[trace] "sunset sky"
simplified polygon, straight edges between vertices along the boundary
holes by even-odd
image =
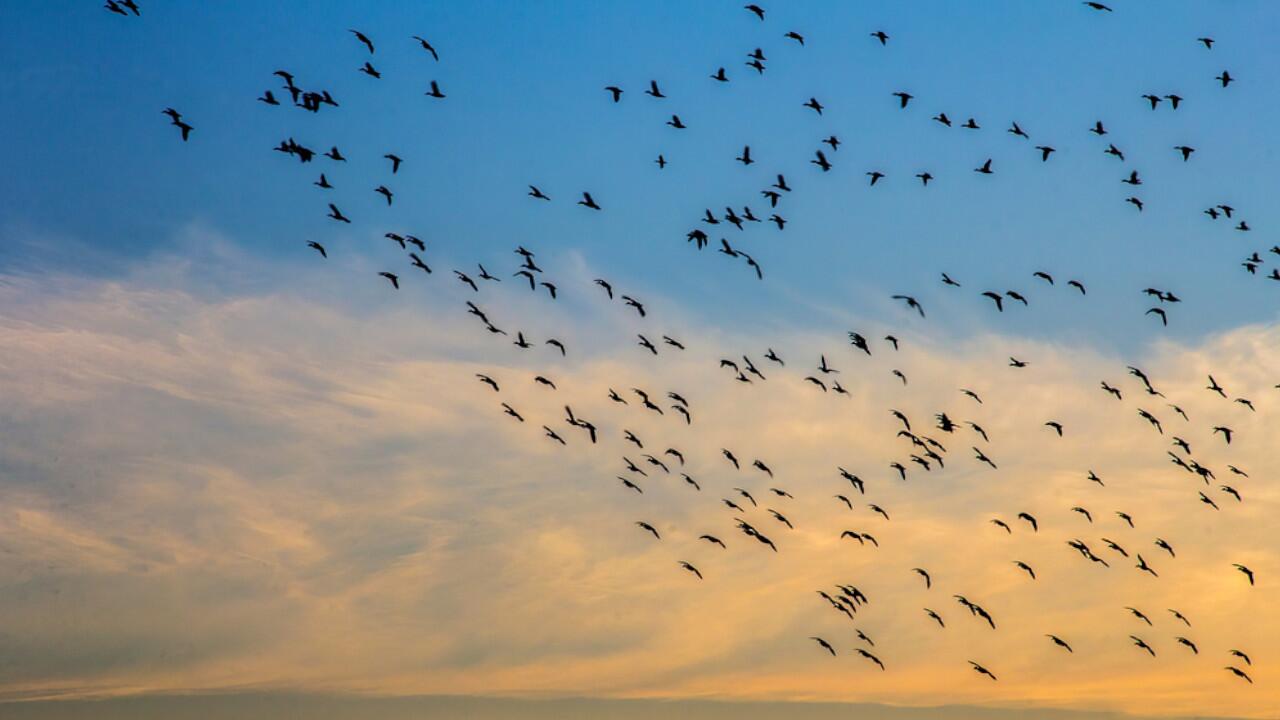
[[[735,2],[203,3],[139,1],[140,17],[119,17],[94,2],[0,3],[5,172],[0,174],[0,718],[148,717],[637,717],[946,720],[973,718],[1280,717],[1280,294],[1275,177],[1280,116],[1280,8],[1268,2],[1113,2],[1105,13],[1076,2],[768,2],[764,22]],[[704,210],[748,204],[763,218],[774,212],[760,193],[781,171],[793,189],[778,205],[787,228],[699,224]],[[268,87],[284,101],[278,69],[341,102],[316,114],[254,101]],[[923,471],[891,408],[946,446],[946,467]],[[644,411],[631,387],[687,397],[694,421]],[[852,584],[869,597],[851,623],[818,596]],[[302,163],[271,149],[287,137],[349,158]],[[517,245],[530,249],[559,297],[523,284]],[[414,269],[387,231],[422,237],[431,276]],[[719,362],[747,355],[768,378],[747,384]],[[758,260],[765,279],[715,249],[723,236]],[[564,406],[599,426],[599,443],[564,422]],[[185,144],[160,110],[175,106],[195,129]],[[734,527],[741,516],[778,544],[776,555]],[[511,335],[491,335],[465,308],[470,299]],[[1170,453],[1214,470],[1210,483],[1171,464]],[[958,593],[992,611],[995,630],[956,603]],[[1142,94],[1180,94],[1183,105],[1152,110]],[[1065,544],[1078,537],[1110,564],[1091,563]],[[1023,294],[998,313],[982,290]],[[701,254],[684,237],[696,226],[712,235]],[[769,57],[762,76],[743,63],[756,47]],[[1127,367],[1140,367],[1165,398],[1149,395]],[[820,391],[807,377],[840,382],[852,396]],[[636,335],[682,341],[647,353]],[[826,174],[808,162],[821,146],[835,166]],[[841,466],[867,482],[862,496],[838,475]],[[874,535],[879,547],[839,537],[849,529]],[[1175,292],[1182,303],[1157,303],[1146,287]],[[1230,221],[1201,213],[1219,203],[1236,209]],[[409,36],[428,37],[441,56],[436,63]],[[868,338],[871,356],[849,346],[850,330]],[[935,427],[939,412],[961,424],[953,435]],[[648,452],[672,464],[670,475],[640,459]],[[456,268],[478,279],[478,293],[452,277]],[[372,188],[384,183],[397,192],[391,208]],[[1240,266],[1253,251],[1263,256],[1255,276]],[[918,297],[926,318],[890,297]],[[644,302],[644,318],[619,300],[624,293]],[[325,218],[331,201],[354,222]],[[604,210],[574,204],[588,190]],[[1140,552],[1159,577],[1134,569]],[[642,94],[656,78],[667,99]],[[747,144],[757,164],[733,162]],[[347,29],[376,42],[372,56]],[[478,262],[503,282],[479,281]],[[423,97],[435,79],[448,97]],[[405,158],[393,176],[384,152]],[[884,672],[854,652],[874,651]],[[356,72],[367,59],[384,77]],[[536,347],[513,347],[519,329]]]

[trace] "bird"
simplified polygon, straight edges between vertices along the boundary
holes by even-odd
[[[921,318],[925,318],[925,313],[921,305],[914,297],[903,295],[893,295],[892,299],[904,301],[909,308],[917,311]]]
[[[322,257],[327,259],[327,253],[324,247],[319,243],[315,241],[309,241],[306,246],[316,250]]]
[[[430,80],[430,90],[425,93],[427,96],[438,99],[444,99],[446,96],[440,89],[436,80]]]
[[[701,581],[704,577],[698,569],[687,561],[679,561],[679,566],[694,575]]]
[[[340,210],[334,204],[330,203],[329,206],[330,210],[329,217],[337,221],[350,224],[350,220],[342,214]]]
[[[1056,645],[1066,650],[1070,653],[1074,652],[1070,645],[1058,636],[1051,634],[1046,634],[1046,636]]]
[[[1233,666],[1225,666],[1225,669],[1229,671],[1234,675],[1245,680],[1251,684],[1254,684],[1251,678],[1245,671]]]
[[[1251,569],[1244,565],[1236,563],[1232,566],[1246,577],[1250,586],[1255,585],[1255,578],[1254,573]]]
[[[435,61],[439,62],[439,57],[438,53],[431,43],[419,36],[416,35],[411,38],[416,40],[424,50],[430,54]]]
[[[882,30],[878,30],[869,34],[870,36],[878,39],[882,46],[887,45],[887,41],[891,37]]]
[[[649,523],[642,521],[637,521],[634,525],[652,534],[656,539],[660,540],[661,536],[656,528],[655,528]]]
[[[1223,88],[1227,88],[1229,84],[1235,80],[1228,71],[1224,70],[1221,74],[1215,77],[1215,79],[1219,80]]]
[[[1148,652],[1152,658],[1157,656],[1153,648],[1142,639],[1134,635],[1129,635],[1130,638],[1135,646]]]
[[[372,54],[375,52],[373,43],[365,34],[352,28],[349,32],[350,32],[363,44],[367,47],[368,51]]]
[[[994,682],[998,678],[988,669],[976,662],[970,660],[969,663],[977,673],[990,677]]]
[[[837,655],[835,650],[828,641],[820,637],[812,636],[810,639],[814,640],[821,647],[830,653],[833,657]]]
[[[606,86],[604,89],[611,94],[612,99],[615,104],[619,102],[624,91],[620,88],[615,86]]]
[[[884,664],[877,656],[862,648],[857,648],[856,651],[859,655],[869,660],[879,666],[882,671],[886,669]],[[859,636],[865,639],[865,637],[861,631],[857,631]]]
[[[1133,607],[1126,607],[1125,609],[1129,611],[1136,618],[1145,622],[1150,626],[1153,625],[1149,617],[1139,610]]]
[[[584,191],[582,194],[582,199],[576,203],[590,209],[601,210],[601,208],[595,201],[590,193]]]

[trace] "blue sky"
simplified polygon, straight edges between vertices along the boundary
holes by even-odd
[[[673,297],[721,324],[841,322],[807,307],[811,301],[858,316],[882,316],[888,293],[915,293],[960,333],[994,322],[1000,330],[1129,344],[1164,336],[1191,338],[1238,323],[1272,318],[1275,286],[1245,277],[1238,260],[1265,243],[1270,223],[1265,177],[1274,156],[1278,81],[1267,72],[1278,52],[1256,28],[1275,21],[1268,3],[1117,4],[1115,13],[1095,13],[1077,3],[838,3],[772,7],[764,24],[732,3],[572,3],[332,4],[163,4],[134,21],[54,3],[3,10],[12,36],[0,52],[9,71],[1,82],[9,107],[0,124],[10,141],[0,209],[9,239],[0,258],[9,267],[111,274],[129,261],[170,247],[177,229],[196,219],[224,232],[261,261],[267,283],[274,267],[307,260],[306,239],[390,264],[400,257],[380,233],[397,228],[429,239],[433,257],[503,263],[516,242],[546,253],[580,251],[594,268]],[[797,190],[785,202],[786,231],[716,229],[760,258],[768,280],[758,285],[742,265],[687,248],[682,237],[707,207],[764,205],[757,192],[782,171]],[[281,94],[275,69],[289,69],[303,86],[330,88],[343,107],[317,115],[253,102],[268,87]],[[976,292],[984,289],[1033,291],[1038,312],[994,318]],[[289,135],[320,150],[336,143],[350,160],[341,168],[323,158],[305,167],[269,149]],[[1142,313],[1150,304],[1138,291],[1151,284],[1186,298],[1167,331]],[[1083,280],[1092,291],[1087,304],[1037,286],[1029,274],[1038,269]],[[1233,204],[1256,230],[1247,238],[1199,212],[1217,201]],[[348,29],[355,26],[375,38],[380,81],[355,72],[367,55]],[[829,133],[845,141],[825,176],[806,161]],[[192,142],[182,146],[158,110],[172,104],[196,126]],[[1176,92],[1187,99],[1179,111],[1149,111],[1140,94]],[[1128,170],[1142,172],[1145,213],[1124,203]],[[941,110],[957,121],[977,117],[982,131],[945,128],[928,118]],[[323,217],[331,198],[358,222],[342,228]],[[742,63],[756,46],[770,58],[762,78]],[[443,55],[435,64],[408,37],[427,35]],[[572,204],[588,189],[607,209],[596,215]],[[943,269],[966,284],[963,293],[948,292],[936,282]],[[385,180],[399,195],[390,210],[371,189]],[[659,79],[669,99],[658,101],[640,94],[648,79]],[[556,199],[546,206],[522,195],[532,182]],[[1225,91],[1212,80],[1225,67],[1242,80]],[[407,159],[399,176],[386,173],[387,150]],[[759,162],[747,169],[732,160],[749,143]],[[434,78],[450,97],[438,102],[421,95]],[[903,112],[889,94],[901,88],[918,98]],[[338,188],[327,195],[310,184],[322,170]],[[821,119],[800,105],[812,95],[828,107]],[[1042,142],[1060,150],[1046,165],[1031,146]],[[1184,165],[1171,147],[1185,142],[1199,151]],[[1102,140],[1084,131],[1099,118],[1113,133]],[[1032,135],[1030,143],[1004,132],[1014,119]],[[601,87],[624,86],[624,102],[613,105]],[[863,173],[874,168],[890,176],[873,190]],[[1124,163],[1101,152],[1109,139],[1127,154]],[[733,79],[723,87],[706,76],[722,65]],[[678,132],[663,124],[673,111],[690,127]],[[926,190],[912,176],[926,169],[938,179]],[[806,35],[803,49],[781,35],[792,28]],[[893,36],[887,48],[867,36],[879,28]],[[970,171],[994,157],[996,176]],[[1210,52],[1195,41],[1205,34],[1219,41]],[[660,172],[651,161],[661,152],[672,164]]]

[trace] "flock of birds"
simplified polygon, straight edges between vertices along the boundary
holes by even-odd
[[[1098,388],[1114,400],[1117,414],[1140,418],[1154,434],[1168,438],[1167,461],[1194,480],[1199,502],[1209,511],[1221,511],[1224,503],[1244,503],[1247,472],[1234,464],[1214,469],[1194,456],[1190,436],[1215,437],[1229,447],[1237,433],[1227,423],[1200,423],[1166,397],[1141,367],[1129,366],[1127,384],[1103,378]],[[625,426],[613,431],[566,404],[560,420],[537,421],[501,399],[495,405],[515,423],[531,423],[555,445],[600,445],[616,434],[624,448],[617,476],[622,491],[641,496],[655,479],[677,476],[690,493],[704,493],[704,482],[685,472],[686,450],[653,444]],[[725,470],[740,480],[715,495],[749,552],[785,553],[787,533],[795,527],[785,508],[793,498],[768,462],[719,447]],[[987,430],[976,421],[945,411],[923,418],[891,408],[887,410],[899,455],[884,471],[899,482],[966,458],[947,449],[958,445],[973,453],[969,460],[995,471],[1000,467]],[[477,262],[476,269],[449,268],[469,314],[484,332],[509,342],[520,352],[542,351],[565,358],[571,350],[556,337],[534,338],[521,329],[499,326],[499,311],[481,306],[490,283],[517,282],[555,301],[559,287],[531,250],[518,245],[513,264],[496,275]],[[761,263],[739,245],[711,233],[737,234],[756,224],[786,229],[785,207],[794,188],[781,172],[760,193],[767,210],[738,198],[717,204],[724,212],[707,209],[686,237],[699,251],[718,241],[718,252],[764,278]],[[1135,517],[1121,509],[1112,513],[1118,533],[1088,539],[1068,533],[1061,543],[1098,571],[1141,573],[1156,581],[1163,565],[1178,562],[1176,545],[1164,537],[1141,537]],[[794,373],[816,392],[851,395],[840,379],[841,370],[823,354],[815,367],[798,371],[771,347],[756,358],[737,352],[718,361],[732,383],[765,383],[773,374]],[[681,427],[695,423],[695,406],[681,391],[635,388],[600,390],[624,418],[644,414]],[[343,107],[328,89],[304,87],[291,71],[275,71],[280,87],[265,90],[256,100],[272,108],[292,106],[313,114]],[[862,504],[883,523],[891,520],[874,484],[842,466],[832,469],[832,501],[849,512]],[[377,275],[396,291],[410,272],[435,276],[424,240],[405,231],[387,230],[384,237],[404,252],[408,270],[387,269]],[[854,624],[871,599],[855,585],[840,583],[816,591],[821,606]],[[323,156],[334,169],[347,160],[337,146],[318,150],[288,136],[274,149],[308,167]],[[650,326],[655,322],[644,302],[601,277],[593,281],[599,295]],[[1143,656],[1158,656],[1150,634],[1157,622],[1136,604],[1116,609],[1131,616],[1135,630],[1127,639]],[[853,359],[900,351],[900,340],[891,334],[876,342],[853,329],[845,334]],[[686,350],[684,341],[656,329],[636,335],[636,345],[652,357]],[[1027,292],[984,288],[978,293],[997,314],[1031,304]],[[354,28],[349,33],[364,64],[355,69],[374,80],[381,78],[374,39]],[[834,166],[842,141],[835,134],[822,139],[809,162],[815,181]],[[1171,91],[1134,94],[1153,111],[1176,112],[1184,102],[1212,102],[1210,97],[1185,98]],[[1015,120],[1003,130],[1049,164],[1058,150],[1047,140],[1037,139]],[[996,533],[1041,532],[1041,519],[1019,510],[1008,520],[998,517],[987,520]],[[1255,412],[1254,400],[1232,394],[1210,374],[1204,388],[1222,401],[1222,412]],[[1180,610],[1167,608],[1175,645],[1199,656],[1201,645],[1189,637],[1192,622]],[[1226,644],[1218,651],[1227,662],[1222,669],[1250,685],[1252,658],[1244,651]],[[390,185],[407,159],[387,151],[385,176],[368,187],[392,206],[397,196]],[[1181,297],[1167,288],[1144,288],[1154,304],[1147,312],[1165,325]],[[1235,207],[1214,200],[1202,213],[1243,233],[1253,230]],[[861,629],[853,627],[853,653],[884,671],[883,650]],[[1098,137],[1099,151],[1125,164],[1127,156],[1101,120],[1080,130]],[[996,617],[985,605],[957,592],[951,598],[972,618],[996,630]],[[1117,178],[1134,192],[1121,199],[1143,212],[1143,174],[1128,166]],[[928,121],[969,133],[986,129],[974,116],[959,119],[939,110]],[[839,540],[877,549],[881,541],[864,528],[841,530]],[[770,56],[757,47],[741,60],[748,73],[767,73]],[[1247,272],[1257,276],[1267,254],[1280,255],[1280,246],[1254,251],[1241,262]],[[1108,518],[1079,504],[1069,509],[1089,529],[1100,528]],[[912,112],[925,101],[902,89],[890,100],[900,112]],[[492,372],[475,375],[486,391],[501,396],[506,380]],[[1255,571],[1241,562],[1222,567],[1248,586],[1255,584]],[[927,319],[926,307],[913,295],[894,294],[906,311]],[[945,629],[948,621],[936,605],[920,609],[921,621]],[[107,0],[107,11],[126,16],[140,14],[133,0]],[[714,531],[701,533],[696,541],[726,552],[733,544]],[[674,559],[675,567],[700,581],[714,576],[686,559]],[[669,541],[652,521],[636,520],[636,529],[653,542]],[[623,105],[633,90],[610,84],[602,102]],[[176,109],[164,110],[186,142],[194,129]],[[929,597],[935,584],[928,568],[900,568],[919,577],[921,590]],[[967,414],[985,405],[979,392],[959,387]],[[1065,632],[1044,633],[1048,642],[1065,653],[1076,652]],[[426,61],[441,62],[440,55],[428,39],[411,36]],[[574,199],[587,212],[608,212],[589,190]],[[533,182],[527,188],[528,202],[554,203],[558,200]],[[641,91],[652,102],[672,102],[656,79]],[[840,656],[842,644],[814,634],[811,638],[821,652]],[[1030,582],[1038,580],[1037,569],[1021,559],[1005,559]],[[983,177],[999,171],[997,158],[982,158],[972,170]],[[423,94],[433,103],[448,99],[438,82],[431,79]],[[1089,294],[1083,279],[1070,278],[1062,284],[1081,300]],[[884,169],[866,170],[870,188],[894,180]],[[1224,69],[1214,79],[1218,91],[1230,91],[1237,78]],[[816,97],[796,103],[801,110],[823,115],[826,106]],[[1046,288],[1060,285],[1052,273],[1038,270],[1031,279]],[[885,47],[894,40],[889,32],[870,30],[868,41]],[[729,83],[734,78],[725,66],[710,72],[710,82]],[[312,184],[328,195],[336,189],[322,170]],[[339,223],[353,222],[332,200],[327,217]],[[1197,149],[1184,144],[1172,148],[1184,162],[1192,162]],[[997,671],[971,659],[972,670],[993,682]],[[675,111],[666,124],[678,133],[691,130]],[[939,282],[956,292],[966,286],[945,271]],[[751,3],[744,8],[762,23],[769,22],[765,8]],[[778,36],[802,48],[806,37],[792,29]],[[1107,482],[1090,468],[1080,479],[1105,489]],[[1056,438],[1070,430],[1051,418],[1043,424]],[[735,160],[746,167],[757,162],[747,145]],[[533,383],[556,392],[556,381],[540,373]],[[929,170],[913,177],[925,188],[936,178]],[[1010,356],[1009,368],[1026,369],[1032,361]],[[1211,52],[1215,40],[1203,37],[1188,40]],[[329,251],[315,240],[306,244],[323,259]],[[1088,11],[1112,12],[1106,4],[1085,2]],[[1280,270],[1273,268],[1262,276],[1280,282]],[[908,377],[895,368],[893,375],[905,388]],[[660,171],[669,161],[661,154],[654,160]]]

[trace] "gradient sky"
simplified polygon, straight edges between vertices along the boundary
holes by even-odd
[[[144,3],[141,18],[120,18],[91,3],[0,4],[5,173],[0,173],[0,636],[0,699],[106,698],[208,692],[702,699],[1277,717],[1280,677],[1269,656],[1280,646],[1277,459],[1280,363],[1273,197],[1280,95],[1273,3],[1113,2],[1111,14],[1064,2],[769,3],[764,23],[733,2]],[[984,425],[998,472],[969,459],[969,434],[952,435],[946,469],[900,483],[886,464],[906,456],[890,406],[928,426],[939,411]],[[783,171],[794,189],[780,208],[788,227],[714,228],[760,261],[766,277],[684,241],[706,208],[766,207],[758,192]],[[768,478],[727,470],[719,448],[770,463],[794,532],[755,510],[784,552],[764,557],[718,503],[739,485],[767,495]],[[655,448],[682,447],[703,492],[652,476],[639,497],[619,487],[622,427]],[[853,632],[813,592],[838,582],[858,584],[874,601],[858,618],[890,669],[820,654],[807,636],[823,635],[851,655]],[[681,391],[695,407],[692,427],[607,402],[607,387]],[[280,68],[342,103],[316,114],[254,102]],[[1141,548],[1162,576],[1145,577],[1122,558],[1100,571],[1062,545],[1071,536]],[[460,311],[473,298],[503,327],[566,342],[569,357],[515,350]],[[1238,503],[1166,462],[1173,434],[1245,497]],[[858,471],[893,521],[836,505],[837,465]],[[760,356],[773,346],[789,363],[750,388],[716,367],[719,357]],[[514,277],[517,243],[533,250],[562,296],[529,295]],[[289,136],[320,151],[336,143],[350,161],[301,164],[270,149]],[[801,380],[824,353],[854,397],[825,396]],[[417,275],[385,231],[420,235],[435,275]],[[505,280],[474,296],[448,275],[480,262]],[[969,624],[950,594],[975,597],[999,616],[998,632]],[[987,523],[1026,509],[1041,518],[1041,532],[1005,534]],[[566,402],[602,427],[594,448],[560,418]],[[1185,423],[1125,373],[1134,364],[1193,419]],[[1167,329],[1148,314],[1147,286],[1176,292]],[[646,301],[648,318],[605,300],[593,277]],[[1227,675],[1227,649],[1249,648],[1254,686]],[[647,355],[634,335],[681,337],[690,350]],[[998,315],[980,291],[1020,290],[1031,302]],[[825,175],[807,161],[830,133],[845,141]],[[834,540],[848,526],[875,532],[883,547],[864,550]],[[1221,202],[1236,207],[1250,234],[1200,212]],[[176,106],[196,129],[184,144],[159,110]],[[1203,390],[1209,372],[1256,413]],[[851,328],[875,340],[871,359],[847,348]],[[1184,96],[1180,109],[1148,107],[1145,92]],[[927,320],[889,299],[897,292],[920,298]],[[1135,415],[1148,407],[1171,429],[1161,437]],[[761,77],[742,63],[757,46],[770,58]],[[978,657],[1002,676],[990,684],[966,666]],[[428,36],[442,56],[435,64],[408,36]],[[567,435],[563,450],[538,433],[544,421]],[[346,30],[359,27],[378,45],[372,58]],[[931,567],[937,586],[926,593],[910,567]],[[1254,250],[1268,260],[1253,277],[1239,263]],[[24,713],[71,713],[76,706],[34,703]],[[572,202],[587,189],[605,209],[595,214]],[[631,525],[643,518],[664,531],[659,544]],[[324,217],[330,200],[355,221],[342,226]],[[1133,632],[1157,646],[1152,660],[1128,643]],[[1066,657],[1043,634],[1067,636],[1077,651]],[[477,371],[499,379],[500,397],[472,380]],[[1142,606],[1157,624],[1137,625],[1124,606]],[[500,414],[502,400],[529,417],[521,426]],[[1034,585],[1010,565],[1018,558],[1037,567]],[[1238,431],[1229,448],[1210,429],[1225,423]],[[392,208],[371,190],[381,182],[398,192]],[[677,559],[703,568],[703,584],[678,570]],[[703,531],[726,538],[725,552],[696,540]],[[945,632],[930,625],[922,606],[947,616]],[[890,331],[903,340],[897,356],[877,339]],[[1175,543],[1176,560],[1150,545],[1155,536]],[[376,81],[355,71],[369,58],[384,75]],[[310,184],[322,170],[337,188],[326,194]],[[422,96],[432,79],[449,95],[441,102]],[[1102,379],[1125,391],[1119,403],[1097,388]],[[1033,361],[1024,372],[1004,367],[1010,354]],[[524,195],[532,183],[554,198],[543,204]],[[1166,607],[1183,610],[1194,626],[1174,625]],[[827,107],[821,118],[801,105],[812,95]],[[1045,164],[1032,146],[1047,143],[1059,151]],[[1199,656],[1174,644],[1176,634],[1198,642]],[[1225,90],[1213,78],[1225,68],[1239,81]],[[1058,440],[1041,423],[1052,418],[1068,429]],[[1216,513],[1196,500],[1201,488],[1220,503]],[[1230,563],[1258,572],[1250,589]],[[1086,298],[1063,286],[1072,277],[1089,286]],[[757,165],[732,161],[750,143]],[[393,177],[382,153],[406,159]],[[375,273],[399,272],[400,293]],[[655,78],[669,98],[641,94]],[[891,92],[917,96],[903,111]],[[1004,132],[1016,120],[1031,141]],[[992,157],[995,175],[971,172]],[[980,408],[956,391],[978,389]],[[616,105],[602,87],[626,88]],[[663,125],[674,111],[688,130]],[[718,717],[694,704],[687,717]],[[1135,169],[1143,187],[1120,184]]]

